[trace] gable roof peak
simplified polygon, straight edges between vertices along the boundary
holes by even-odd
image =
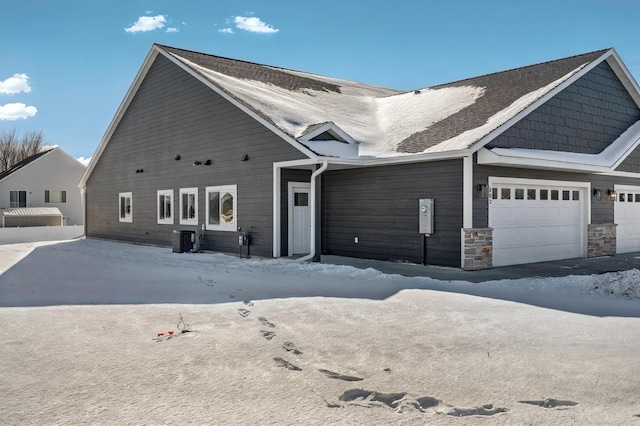
[[[47,149],[27,157],[17,163],[13,164],[6,170],[0,173],[0,180],[2,180],[26,166],[45,155],[57,149],[57,147]]]

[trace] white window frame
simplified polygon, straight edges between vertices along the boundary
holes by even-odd
[[[206,187],[205,193],[206,215],[205,224],[207,230],[218,231],[237,231],[238,229],[237,222],[238,224],[237,207],[237,185],[227,185],[223,186],[212,186]],[[233,219],[231,223],[221,224],[209,224],[210,211],[209,194],[213,192],[230,192],[233,196]]]
[[[55,204],[59,204],[66,203],[66,190],[45,190],[45,203]],[[55,195],[59,195],[60,197],[59,196],[60,201],[52,201],[52,198],[57,198],[53,196]]]
[[[180,212],[179,210],[180,224],[183,225],[198,225],[198,187],[192,188],[180,188],[179,192],[180,202]],[[194,211],[195,215],[194,218],[183,218],[183,194],[195,194],[194,201]]]
[[[118,212],[119,222],[132,223],[133,221],[133,201],[132,192],[124,192],[119,194]],[[125,215],[123,218],[122,213],[122,206],[123,198],[125,201],[128,197],[129,201],[129,211],[128,215],[125,211]]]
[[[25,190],[10,190],[10,203],[9,207],[12,208],[28,207],[27,200],[27,191]],[[25,201],[24,206],[20,206],[20,193],[24,193],[25,197]],[[16,193],[16,196],[18,201],[11,201],[11,193]]]
[[[156,206],[157,218],[157,224],[174,224],[174,217],[175,207],[174,190],[157,190],[157,202]],[[170,208],[169,210],[170,214],[170,218],[165,217],[161,217],[160,208],[166,213],[165,209],[166,207],[166,197],[170,197]],[[164,197],[164,201],[161,205],[161,197]]]

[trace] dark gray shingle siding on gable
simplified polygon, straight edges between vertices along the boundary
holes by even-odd
[[[196,226],[179,225],[179,189],[197,187],[199,200],[198,218],[201,225],[205,219],[205,186],[237,185],[238,209],[238,225],[247,229],[253,227],[252,254],[268,256],[272,254],[272,190],[273,162],[306,158],[303,154],[160,54],[146,76],[96,165],[87,183],[87,233],[89,237],[111,239],[150,244],[171,245],[173,229],[196,230]],[[207,231],[205,249],[237,253],[238,245],[237,232]],[[174,225],[157,225],[157,190],[174,189]],[[120,192],[133,192],[133,223],[120,223],[118,217],[118,196]],[[192,162],[212,159],[213,165],[192,166]],[[249,153],[249,161],[240,162],[243,153]],[[139,169],[143,169],[144,173],[135,173]],[[174,160],[179,153],[182,159]]]
[[[322,247],[323,253],[370,259],[408,261],[418,263],[422,262],[422,237],[419,233],[418,214],[420,198],[433,198],[435,211],[435,233],[427,240],[427,263],[432,264],[460,267],[460,234],[462,226],[462,159],[433,162],[332,171],[323,173],[323,200]],[[358,243],[353,242],[356,235],[359,239]]]
[[[628,157],[616,168],[616,171],[639,173],[640,171],[640,147],[637,147],[634,151],[630,153]]]
[[[608,50],[603,50],[506,71],[490,74],[432,87],[434,89],[469,86],[486,88],[484,95],[477,99],[475,103],[436,123],[427,129],[410,136],[400,143],[397,151],[408,153],[418,153],[456,136],[468,130],[481,126],[486,123],[489,118],[508,107],[516,100],[529,93],[554,82],[582,65],[587,64],[603,55]]]
[[[549,150],[593,154],[600,153],[634,123],[640,119],[640,110],[607,63],[603,62],[510,128],[490,143],[487,147],[500,147]]]

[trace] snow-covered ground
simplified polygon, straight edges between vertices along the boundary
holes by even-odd
[[[240,259],[222,254],[174,254],[168,249],[89,240],[0,246],[0,391],[2,424],[238,424],[640,424],[640,271],[634,270],[612,274],[496,281],[478,284],[403,277],[345,266],[299,263],[288,260]]]

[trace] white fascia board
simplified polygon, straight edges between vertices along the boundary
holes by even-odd
[[[322,163],[320,160],[314,159],[304,159],[302,160],[291,160],[287,161],[275,162],[273,164],[274,169],[279,168],[294,168],[304,166],[310,166]]]
[[[470,150],[457,150],[455,151],[449,151],[415,154],[384,158],[371,158],[349,159],[340,159],[329,157],[321,157],[317,160],[326,160],[331,164],[335,164],[364,167],[414,163],[436,161],[454,159],[459,159],[473,154]]]
[[[313,159],[296,160],[277,162],[274,163],[274,168],[293,168],[320,164],[325,161],[330,165],[347,166],[355,168],[415,163],[456,159],[460,159],[468,156],[472,154],[469,150],[458,150],[456,151],[450,151],[410,155],[386,158],[372,158],[348,159],[332,157],[324,157],[320,156]]]
[[[118,108],[90,161],[79,183],[80,187],[84,188],[86,183],[97,163],[110,139],[130,104],[134,96],[141,84],[158,54],[159,50],[158,46],[154,44],[147,55],[141,67]]]
[[[174,56],[162,50],[158,50],[161,54],[208,87],[261,124],[294,147],[305,155],[310,158],[317,158],[317,155],[299,142],[251,109],[203,76],[181,61]]]
[[[640,109],[640,87],[628,69],[615,50],[611,48],[607,61],[609,65],[625,87],[636,104]]]
[[[599,173],[600,175],[616,177],[631,178],[640,179],[640,173],[627,172],[619,171],[613,171],[609,172]]]
[[[510,119],[474,144],[468,149],[474,153],[525,117],[530,113],[552,98],[589,72],[612,54],[611,48],[599,58],[593,61],[560,84],[551,90],[520,112],[515,115]]]
[[[535,158],[525,156],[507,155],[503,154],[503,151],[499,151],[500,154],[493,152],[497,149],[491,150],[482,147],[477,153],[477,164],[486,165],[524,168],[553,170],[566,171],[579,171],[597,173],[610,172],[612,168],[605,166],[566,161],[561,159]]]

